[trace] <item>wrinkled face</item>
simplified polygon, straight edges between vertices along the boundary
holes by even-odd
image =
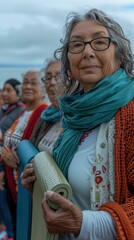
[[[49,66],[46,72],[45,81],[44,80],[45,84],[45,87],[49,98],[51,103],[56,107],[58,105],[57,98],[58,94],[59,96],[58,90],[58,86],[60,79],[60,72],[61,68],[61,64],[59,61],[54,63]]]
[[[3,101],[5,104],[11,104],[15,102],[16,100],[17,102],[18,97],[16,92],[14,88],[8,83],[7,82],[4,86],[2,95]]]
[[[34,72],[29,72],[25,74],[23,79],[22,86],[22,97],[23,101],[27,104],[28,103],[35,104],[42,100],[43,99],[43,95],[41,90],[40,83],[38,79],[37,74]]]
[[[68,52],[68,57],[72,74],[74,79],[76,79],[82,83],[85,91],[87,91],[95,85],[105,77],[109,75],[114,73],[119,67],[119,61],[116,59],[115,54],[115,46],[113,42],[111,42],[109,48],[105,50],[101,51],[96,51],[91,48],[90,44],[86,44],[84,50],[80,53],[75,54]],[[84,20],[76,25],[73,29],[70,37],[70,41],[77,41],[75,40],[84,41],[90,41],[96,38],[101,37],[109,37],[109,35],[108,30],[104,27],[98,24],[93,20]]]

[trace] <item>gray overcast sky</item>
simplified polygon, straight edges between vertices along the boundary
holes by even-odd
[[[45,60],[46,59],[51,57],[55,49],[60,46],[60,40],[63,35],[63,28],[67,14],[72,11],[81,11],[90,7],[96,7],[106,12],[112,16],[121,24],[124,29],[126,34],[130,39],[133,45],[134,50],[134,31],[134,0],[117,0],[109,1],[110,3],[106,0],[64,0],[40,0],[36,1],[32,0],[0,0],[0,69],[0,88],[6,79],[10,77],[18,77],[20,80],[21,73],[32,67],[31,64],[37,65],[36,68],[39,69],[39,66],[44,64]],[[17,63],[18,64],[28,65],[21,67],[17,67]],[[16,67],[11,66],[13,63]]]

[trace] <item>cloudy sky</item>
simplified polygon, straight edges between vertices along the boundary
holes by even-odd
[[[134,49],[134,0],[114,0],[112,1],[104,0],[43,0],[33,1],[35,0],[0,0],[0,87],[2,87],[4,81],[11,77],[18,77],[21,81],[21,74],[27,70],[31,69],[38,69],[45,64],[45,59],[50,58],[53,54],[54,50],[60,46],[60,40],[63,35],[63,28],[67,14],[72,11],[81,11],[90,7],[96,7],[106,12],[116,19],[120,23],[124,29],[126,34],[131,40],[133,49]]]

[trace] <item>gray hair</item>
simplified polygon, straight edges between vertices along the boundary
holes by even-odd
[[[35,74],[40,87],[40,89],[43,95],[44,98],[46,94],[46,92],[45,87],[41,77],[40,71],[32,70],[30,70],[28,71],[23,74],[22,75],[23,79],[24,79],[27,74],[30,73]],[[23,80],[22,81],[23,84]]]
[[[50,66],[58,62],[61,62],[60,59],[51,58],[49,59],[47,58],[45,62],[45,67],[40,70],[40,72],[39,72],[42,79],[46,76],[47,71]]]
[[[45,75],[47,71],[50,66],[58,62],[60,62],[60,59],[50,58],[52,59],[47,59],[46,61],[46,65],[44,69],[44,70]]]
[[[115,54],[116,58],[120,61],[121,66],[130,76],[134,77],[133,68],[134,62],[131,49],[130,42],[125,36],[123,30],[119,24],[105,13],[103,11],[96,9],[91,9],[84,14],[74,13],[76,12],[70,13],[67,17],[65,27],[65,35],[64,39],[65,40],[61,39],[62,47],[56,50],[55,53],[55,57],[60,58],[62,63],[61,73],[62,77],[66,84],[69,82],[68,72],[70,71],[70,67],[69,62],[67,55],[68,53],[68,49],[67,45],[70,40],[70,36],[74,27],[79,23],[84,20],[93,20],[97,22],[99,24],[105,27],[108,31],[110,35],[114,40],[115,46],[116,47]],[[72,84],[73,83],[70,83],[70,88]]]
[[[73,92],[79,91],[81,88],[80,82],[78,81],[74,81],[73,85],[72,83],[71,85],[69,81],[64,81],[64,77],[59,84],[59,87],[64,89],[62,89],[62,94],[69,93],[69,94]],[[54,64],[58,62],[60,62],[62,65],[60,58],[58,60],[58,58],[54,56],[54,58],[46,59],[46,64],[45,68],[41,69],[40,73],[43,74],[43,78],[45,76],[49,67]],[[60,75],[61,75],[62,78],[62,71]]]

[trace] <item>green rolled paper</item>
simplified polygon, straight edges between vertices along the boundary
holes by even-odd
[[[62,173],[58,167],[55,161],[51,155],[47,152],[46,151],[38,153],[35,157],[34,156],[33,163],[34,169],[36,177],[36,180],[34,184],[33,195],[33,200],[32,221],[32,229],[31,240],[58,240],[58,234],[49,234],[45,226],[45,222],[43,218],[43,211],[41,206],[41,202],[43,198],[44,193],[48,190],[50,190],[56,192],[60,194],[67,199],[71,200],[72,198],[72,191],[71,187]],[[60,207],[54,203],[50,201],[48,203],[50,207],[56,210]]]

